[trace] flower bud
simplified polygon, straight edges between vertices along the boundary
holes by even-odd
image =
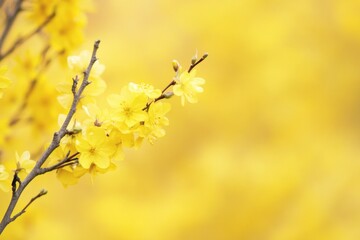
[[[174,94],[173,92],[166,92],[164,93],[163,94],[164,98],[168,99],[172,97]]]
[[[73,134],[77,134],[81,132],[82,132],[82,130],[80,126],[74,126],[73,130],[72,131]]]
[[[42,189],[39,194],[40,195],[44,195],[48,193],[47,190],[43,189]]]
[[[193,58],[191,60],[191,65],[194,65],[195,64],[197,60],[197,56],[193,56]]]
[[[181,66],[180,65],[178,61],[177,60],[173,60],[172,63],[173,68],[175,72],[178,72]]]

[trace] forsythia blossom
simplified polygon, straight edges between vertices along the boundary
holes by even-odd
[[[140,136],[145,137],[147,137],[150,143],[154,143],[155,140],[161,137],[165,136],[165,131],[164,127],[168,125],[169,125],[169,121],[167,117],[165,115],[170,111],[171,107],[169,103],[156,102],[150,106],[148,113],[148,118],[141,127]]]
[[[173,81],[163,90],[156,88],[152,85],[145,83],[139,83],[130,82],[119,91],[107,97],[108,107],[98,106],[95,98],[104,92],[106,88],[106,84],[102,77],[105,67],[97,60],[93,65],[88,77],[89,84],[84,88],[79,103],[80,107],[68,125],[65,136],[61,139],[60,144],[50,155],[45,166],[49,168],[54,167],[58,179],[65,187],[77,183],[79,178],[88,172],[92,177],[99,173],[104,173],[115,168],[117,163],[125,158],[124,148],[138,148],[145,139],[152,144],[166,134],[165,127],[169,125],[167,115],[171,108],[171,104],[164,101],[174,95],[180,96],[183,106],[186,99],[190,103],[197,102],[197,94],[203,91],[202,86],[206,80],[196,76],[196,70],[180,73],[180,65],[174,69],[176,73]],[[58,100],[63,107],[69,109],[74,98],[74,92],[78,91],[84,79],[91,56],[91,52],[83,51],[78,55],[68,56],[67,62],[72,78],[65,78],[56,85],[59,93]],[[40,90],[51,94],[42,96],[42,98],[34,96],[28,101],[33,105],[39,106],[33,110],[51,113],[50,99],[53,94],[45,83],[39,78]],[[35,165],[35,161],[31,160],[29,151],[25,151],[20,157],[16,152],[17,175],[23,180]],[[0,164],[0,190],[9,190],[11,178],[4,167]],[[2,77],[5,68],[0,68],[0,87],[6,87],[4,83],[9,84],[9,79]],[[39,131],[42,125],[46,126],[46,119],[37,119],[36,113],[33,118],[40,123]],[[60,114],[58,118],[59,127],[64,123],[66,115]],[[39,60],[34,61],[30,64],[35,68]],[[8,127],[5,122],[4,128]],[[38,109],[41,105],[43,109]]]
[[[37,24],[41,24],[54,13],[55,14],[51,22],[46,26],[45,31],[48,35],[50,39],[50,44],[53,49],[67,53],[74,49],[82,43],[84,38],[83,35],[82,30],[86,24],[87,20],[84,12],[89,9],[91,4],[89,1],[75,0],[68,1],[54,0],[34,0],[29,2],[27,8],[30,10],[27,14],[29,20]]]
[[[186,100],[191,103],[195,103],[198,101],[197,97],[197,93],[199,93],[203,92],[203,88],[200,86],[206,83],[204,79],[199,77],[195,77],[196,73],[196,70],[194,70],[189,73],[188,72],[184,72],[177,78],[175,79],[176,83],[173,89],[175,95],[180,96],[182,105],[184,105]]]
[[[155,89],[152,85],[143,83],[138,84],[131,82],[128,85],[128,87],[131,92],[138,93],[143,93],[151,99],[154,99],[160,96],[161,94],[161,90],[159,89]]]
[[[193,58],[188,72],[180,74],[181,66],[177,61],[174,65],[175,78],[162,90],[146,83],[137,83],[131,82],[107,97],[107,106],[100,106],[95,99],[106,90],[107,85],[102,76],[105,66],[100,63],[96,56],[100,41],[95,42],[93,52],[84,51],[77,55],[69,54],[83,42],[83,28],[86,24],[85,10],[89,9],[90,0],[58,0],[0,1],[0,21],[3,27],[0,46],[0,97],[2,101],[0,113],[0,191],[12,191],[11,201],[0,226],[0,234],[7,225],[21,215],[34,200],[47,193],[44,189],[37,195],[18,213],[13,212],[23,191],[31,181],[40,175],[51,172],[56,172],[56,177],[65,187],[76,184],[81,177],[88,173],[92,180],[95,175],[113,170],[119,162],[125,158],[125,148],[138,148],[145,139],[152,144],[166,134],[165,127],[169,125],[167,115],[171,108],[170,104],[165,101],[175,95],[180,97],[183,105],[186,100],[192,103],[197,102],[197,94],[203,91],[204,79],[195,76],[196,72],[191,70],[207,57]],[[9,76],[16,81],[10,81],[5,75],[7,68],[2,64],[4,59],[11,67]],[[3,90],[14,84],[11,92],[4,94]],[[22,27],[13,32],[14,22]],[[62,106],[66,109],[67,115],[60,114]],[[19,155],[16,149],[29,149]],[[42,154],[40,150],[45,144],[47,148]],[[69,76],[62,69],[67,65]],[[13,155],[14,151],[16,160],[14,168]],[[56,126],[56,118],[60,127]],[[54,135],[50,141],[50,133]],[[31,157],[39,160],[35,162]],[[20,12],[21,17],[17,17]],[[9,158],[9,163],[5,162]]]
[[[25,151],[20,157],[16,151],[16,163],[17,167],[16,171],[18,172],[18,176],[22,179],[24,179],[28,173],[32,170],[35,165],[35,161],[30,159],[30,155],[29,151]]]
[[[81,103],[87,117],[83,118],[77,118],[75,122],[70,123],[68,129],[69,134],[62,139],[60,147],[50,156],[52,165],[72,154],[77,154],[76,161],[57,170],[57,176],[64,186],[75,184],[78,178],[88,172],[91,176],[114,169],[116,162],[124,159],[124,148],[138,147],[145,138],[151,143],[165,135],[165,126],[169,125],[169,121],[166,115],[171,109],[170,104],[159,100],[173,96],[173,91],[165,91],[173,85],[174,94],[180,96],[183,104],[185,100],[193,103],[197,101],[196,94],[203,91],[202,85],[206,82],[203,78],[195,77],[196,71],[179,73],[180,67],[176,69],[175,81],[162,91],[149,84],[143,83],[138,84],[131,82],[125,86],[116,94],[111,94],[106,98],[110,108],[99,107],[96,103],[94,97],[102,93],[107,85],[101,77],[105,67],[96,61],[89,76],[90,84],[85,88]],[[79,87],[91,56],[89,52],[83,52],[78,56],[68,56],[68,66],[78,81],[76,87]],[[70,106],[73,95],[70,91],[72,82],[68,81],[60,84],[58,89],[61,93],[59,100],[64,107]],[[60,126],[66,116],[61,115],[59,122]]]
[[[91,166],[93,164],[102,169],[105,169],[109,167],[111,158],[109,157],[116,151],[115,146],[108,143],[108,139],[106,135],[105,130],[99,127],[94,126],[90,128],[83,132],[81,136],[76,140],[76,148],[80,153],[79,162],[85,169],[89,169]]]
[[[81,176],[87,171],[79,171],[83,169],[75,163],[74,164],[67,166],[61,168],[57,170],[57,177],[60,182],[66,187],[70,185],[73,185],[77,183],[80,176]],[[66,158],[68,153],[70,150],[67,145],[61,145],[61,146],[54,150],[52,154],[50,155],[49,160],[49,165],[57,164],[59,162]]]
[[[104,173],[115,168],[117,163],[125,158],[124,148],[138,148],[145,139],[152,144],[166,134],[165,127],[169,125],[167,115],[171,108],[171,104],[164,101],[174,95],[180,96],[183,106],[186,100],[191,103],[197,102],[197,94],[203,91],[202,85],[206,82],[203,78],[195,77],[196,71],[192,69],[188,72],[180,73],[181,68],[178,62],[174,69],[176,73],[173,81],[162,91],[147,83],[139,83],[130,82],[119,91],[107,97],[108,108],[97,105],[95,98],[104,92],[106,88],[106,84],[102,77],[105,67],[97,60],[89,73],[88,80],[90,84],[86,85],[79,102],[80,107],[67,127],[65,136],[61,139],[60,144],[51,154],[46,164],[47,167],[54,167],[58,179],[65,187],[77,183],[79,178],[88,172],[92,177],[99,173]],[[78,91],[84,79],[91,56],[91,52],[83,51],[78,55],[68,56],[67,63],[73,78],[65,78],[57,84],[57,89],[59,93],[58,100],[62,106],[68,109],[73,101],[74,93]],[[39,90],[50,93],[32,97],[28,102],[36,106],[33,111],[52,113],[51,108],[53,104],[51,100],[52,92],[41,78]],[[25,151],[21,156],[16,152],[16,172],[22,180],[35,167],[35,161],[31,160],[29,151]],[[10,189],[11,176],[2,164],[0,166],[0,189],[6,191]],[[6,70],[3,66],[0,70],[0,91],[9,85],[10,81],[2,75]],[[40,114],[31,118],[39,123],[39,130],[47,126],[46,119],[42,119]],[[59,114],[58,123],[61,127],[67,115]],[[39,61],[30,57],[29,66],[36,67]],[[7,122],[3,122],[2,129],[7,129]]]
[[[146,94],[142,92],[139,93],[135,92],[131,92],[127,86],[122,88],[120,95],[115,94],[109,95],[108,100],[109,105],[114,109],[113,119],[116,121],[118,127],[123,130],[133,127],[137,124],[141,122],[146,120],[148,116],[143,110],[146,105],[148,101],[148,98]]]
[[[96,61],[90,73],[89,80],[91,83],[84,89],[83,96],[80,102],[81,107],[85,105],[95,103],[95,99],[94,97],[99,95],[105,91],[106,87],[106,83],[101,77],[101,76],[105,69],[105,66],[98,61]],[[90,61],[91,55],[89,51],[84,51],[78,56],[68,56],[68,66],[71,71],[73,76],[77,76],[78,80],[82,78],[83,74],[86,70],[88,62]],[[59,102],[64,108],[68,109],[70,107],[73,96],[71,92],[72,85],[72,81],[68,81],[68,78],[66,82],[60,82],[57,89],[63,94],[58,97]]]

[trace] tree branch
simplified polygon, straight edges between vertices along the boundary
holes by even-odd
[[[173,80],[162,90],[162,94],[159,97],[148,103],[146,105],[142,110],[144,111],[148,111],[150,106],[151,106],[151,104],[165,98],[168,98],[168,94],[165,93],[166,90],[177,83],[175,82],[177,81]]]
[[[194,63],[191,64],[188,70],[188,73],[190,73],[193,69],[194,68],[200,63],[205,60],[208,56],[208,53],[205,53],[199,60]]]
[[[42,173],[42,166],[47,159],[50,155],[59,145],[61,140],[67,133],[67,129],[66,129],[75,113],[78,102],[79,102],[83,92],[86,87],[90,82],[88,81],[91,70],[94,64],[97,60],[96,54],[99,47],[100,42],[98,39],[94,44],[93,50],[90,62],[84,74],[83,79],[80,86],[78,90],[74,95],[71,107],[68,113],[64,122],[59,130],[60,131],[55,132],[51,143],[37,162],[32,170],[22,182],[13,194],[7,209],[0,224],[0,235],[7,225],[14,220],[14,218],[19,216],[24,212],[20,212],[20,213],[11,218],[11,216],[18,201],[23,191],[30,182],[36,177]],[[39,196],[32,199],[28,205],[29,205],[40,196]],[[22,210],[24,210],[29,206],[27,206]],[[43,194],[39,194],[42,196]]]
[[[5,10],[6,14],[6,21],[3,32],[2,33],[0,39],[0,54],[2,51],[3,45],[9,33],[11,28],[15,21],[15,20],[20,12],[21,11],[21,7],[23,0],[16,0],[15,3],[14,9],[12,13],[11,14],[9,9],[7,9]],[[0,59],[1,61],[1,57]]]
[[[173,96],[173,92],[166,92],[167,89],[176,84],[176,80],[174,79],[162,90],[162,93],[159,97],[148,103],[146,105],[142,110],[144,111],[148,111],[151,105],[152,104],[160,100],[166,98],[171,98],[169,97]],[[194,62],[192,62],[187,72],[190,73],[194,68],[208,57],[208,53],[205,53],[197,62],[195,57],[195,59]],[[173,69],[177,72],[178,70],[178,65],[177,67]]]
[[[36,28],[32,31],[25,35],[17,39],[9,49],[3,53],[0,54],[0,61],[7,57],[8,56],[16,49],[25,42],[33,36],[38,33],[47,25],[48,25],[55,16],[56,14],[55,10],[51,15],[50,15]]]

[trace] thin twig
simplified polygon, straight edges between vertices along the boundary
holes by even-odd
[[[32,198],[29,202],[20,212],[16,214],[11,218],[10,217],[10,222],[14,221],[15,220],[24,213],[26,212],[26,210],[31,204],[33,202],[37,199],[41,197],[42,196],[47,194],[47,191],[43,189],[43,190],[40,191],[37,195]]]
[[[71,162],[73,165],[73,161],[77,161],[78,159],[75,157],[80,153],[78,152],[74,154],[70,156],[69,157],[69,152],[65,157],[64,159],[53,165],[49,167],[45,168],[41,168],[39,172],[39,174],[43,174],[47,172],[48,172],[64,167],[64,164],[67,164]]]
[[[0,39],[0,53],[2,52],[2,48],[6,38],[7,38],[8,35],[13,24],[14,24],[15,20],[20,12],[21,11],[21,7],[23,0],[16,0],[15,3],[14,9],[12,13],[11,14],[9,9],[7,9],[5,10],[6,14],[6,21],[3,32],[2,33]],[[1,53],[0,55],[2,55]],[[0,59],[1,61],[1,57]]]
[[[208,53],[205,53],[200,59],[193,64],[192,63],[188,70],[188,73],[190,73],[197,65],[203,61],[208,57]]]
[[[22,113],[26,108],[30,97],[34,91],[35,88],[39,78],[41,74],[45,71],[52,61],[56,56],[52,58],[46,58],[49,48],[49,46],[46,46],[42,52],[42,57],[43,61],[42,66],[39,70],[36,76],[31,80],[27,90],[21,104],[17,110],[10,119],[8,126],[12,127],[12,126],[16,125],[19,121]]]
[[[76,158],[71,161],[66,163],[59,166],[55,169],[53,170],[57,170],[68,166],[73,166],[74,164],[78,164],[78,158]]]
[[[167,89],[176,84],[176,80],[174,79],[162,90],[162,94],[159,97],[148,103],[146,105],[142,110],[144,111],[148,111],[151,105],[152,104],[162,99],[171,97],[174,94],[169,94],[165,93]],[[190,65],[189,70],[188,68],[188,73],[190,73],[197,65],[203,61],[208,57],[208,53],[206,53],[197,61],[196,61]],[[179,69],[177,68],[174,70],[176,71]]]
[[[162,90],[162,94],[157,98],[156,98],[152,101],[146,104],[146,106],[141,110],[146,111],[148,111],[150,106],[151,106],[151,104],[165,98],[167,98],[166,94],[165,93],[166,90],[177,83],[175,82],[177,81],[173,80]]]
[[[90,62],[85,72],[84,73],[84,77],[78,90],[74,96],[71,107],[61,127],[54,135],[51,143],[37,162],[32,170],[22,182],[12,196],[11,200],[0,224],[0,235],[5,228],[10,222],[14,220],[11,216],[18,201],[22,193],[28,184],[36,177],[41,174],[41,168],[44,163],[48,158],[53,151],[59,146],[61,140],[67,133],[67,128],[70,122],[76,111],[77,105],[79,101],[86,86],[91,83],[88,81],[91,70],[94,64],[97,60],[96,54],[99,47],[100,42],[99,40],[95,42]]]
[[[17,39],[9,49],[0,55],[0,61],[7,57],[8,56],[21,45],[24,43],[33,36],[38,33],[47,25],[48,25],[55,16],[56,14],[55,10],[51,15],[50,15],[36,28],[32,31],[25,35]]]

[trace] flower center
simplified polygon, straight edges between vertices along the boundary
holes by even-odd
[[[96,154],[95,153],[96,148],[94,147],[93,147],[88,151],[92,154]]]

